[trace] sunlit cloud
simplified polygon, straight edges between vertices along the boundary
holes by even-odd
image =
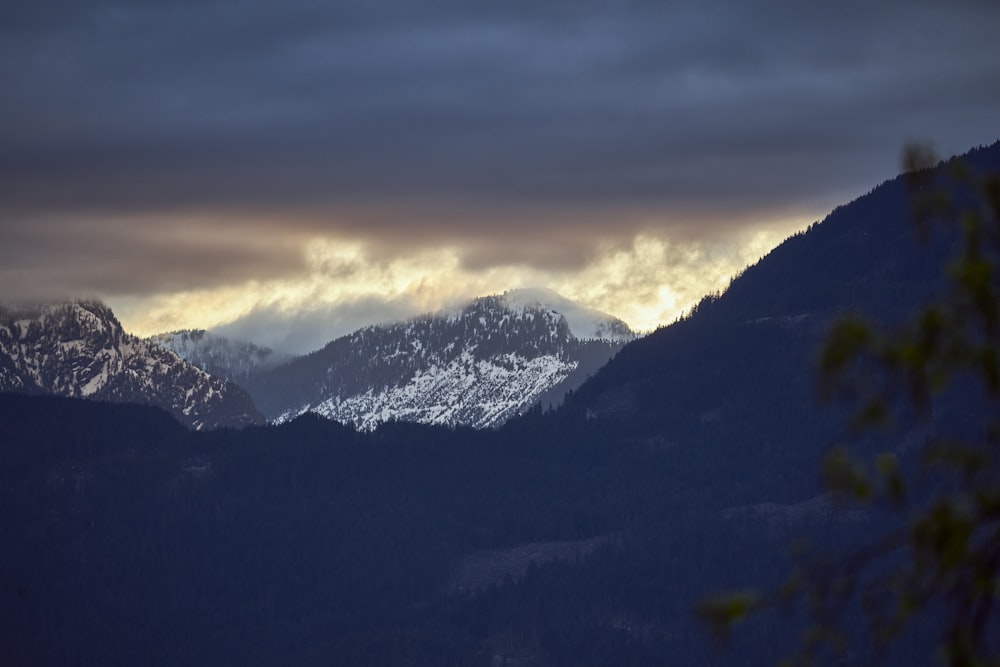
[[[152,296],[111,299],[125,326],[141,336],[181,328],[206,328],[295,352],[306,352],[364,325],[401,320],[415,315],[451,308],[470,299],[519,287],[548,286],[576,301],[622,318],[637,331],[649,331],[673,321],[707,293],[724,289],[735,274],[764,255],[788,235],[812,221],[795,219],[749,229],[713,239],[673,240],[661,234],[642,232],[625,242],[608,241],[593,248],[591,261],[581,268],[558,270],[515,264],[472,269],[463,261],[463,247],[455,245],[384,256],[365,242],[327,238],[311,238],[302,248],[304,270],[286,278]]]
[[[599,259],[578,274],[553,282],[552,286],[566,296],[621,317],[638,331],[649,331],[671,322],[690,308],[707,293],[724,290],[733,276],[746,266],[756,261],[791,233],[806,226],[809,222],[792,220],[766,228],[738,232],[725,240],[675,241],[666,238],[643,234],[636,236],[629,247],[618,248],[599,254]]]

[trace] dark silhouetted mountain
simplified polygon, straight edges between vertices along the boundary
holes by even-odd
[[[292,356],[245,341],[234,340],[202,330],[184,330],[150,336],[149,340],[176,353],[180,357],[216,377],[232,381],[241,386],[247,384],[254,376],[291,360]]]
[[[850,204],[836,208],[824,221],[790,238],[733,280],[724,294],[706,297],[687,317],[628,345],[573,396],[558,418],[569,421],[578,420],[640,440],[660,440],[713,467],[722,459],[754,471],[753,483],[760,489],[761,475],[773,476],[775,493],[786,495],[796,488],[790,477],[809,469],[819,447],[843,435],[844,414],[819,404],[816,360],[831,324],[847,314],[859,314],[891,327],[899,325],[944,288],[943,268],[957,247],[957,231],[935,226],[922,235],[914,224],[911,209],[913,199],[902,176],[883,183]],[[972,151],[961,159],[972,172],[1000,171],[1000,144]],[[950,163],[939,167],[936,185],[956,200],[968,196],[947,179]]]
[[[247,393],[234,385],[212,376],[177,356],[174,352],[126,333],[109,308],[96,301],[76,301],[69,303],[0,307],[0,390],[27,393],[39,393],[106,401],[142,403],[162,407],[184,423],[196,429],[247,425],[261,420]]]
[[[536,404],[555,405],[635,336],[621,320],[580,306],[549,290],[514,290],[500,296],[483,297],[454,312],[423,316],[402,323],[368,327],[336,340],[320,350],[248,380],[247,387],[260,409],[271,419],[284,420],[309,411],[366,429],[395,420],[447,425],[496,426]]]

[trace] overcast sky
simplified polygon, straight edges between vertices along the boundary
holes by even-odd
[[[362,324],[399,318],[516,286],[547,285],[645,329],[667,321],[789,234],[897,173],[900,151],[907,141],[930,141],[945,155],[1000,139],[1000,2],[803,2],[604,0],[370,0],[358,2],[307,0],[6,0],[0,21],[0,293],[3,300],[101,296],[136,333],[205,326],[292,349],[305,350]]]

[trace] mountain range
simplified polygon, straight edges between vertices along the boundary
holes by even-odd
[[[574,303],[549,290],[534,289],[481,298],[451,312],[431,314],[400,323],[367,327],[333,341],[318,352],[298,358],[244,341],[233,340],[201,330],[178,331],[140,339],[126,333],[108,307],[96,301],[9,307],[0,312],[0,390],[159,405],[193,428],[239,426],[261,422],[260,408],[268,419],[281,422],[310,411],[367,430],[389,421],[408,421],[455,426],[494,427],[538,404],[552,408],[635,336],[622,321]]]
[[[586,666],[687,664],[772,665],[795,649],[810,630],[807,603],[747,618],[720,651],[692,613],[699,600],[718,591],[777,588],[809,555],[841,554],[908,527],[906,515],[866,505],[841,513],[820,479],[820,462],[833,445],[847,441],[862,452],[886,452],[905,470],[920,470],[920,444],[943,435],[978,431],[983,415],[963,385],[937,398],[923,421],[903,414],[895,426],[860,437],[850,428],[851,403],[820,401],[817,357],[832,323],[851,313],[895,327],[946,289],[945,269],[957,246],[956,229],[938,225],[922,234],[912,224],[910,193],[901,177],[886,182],[786,242],[735,278],[724,294],[707,297],[680,321],[627,344],[553,411],[529,410],[494,429],[447,428],[395,421],[365,433],[307,413],[279,424],[233,430],[190,432],[159,409],[43,396],[1,395],[0,539],[16,548],[0,550],[0,634],[0,662],[7,664],[273,664]],[[881,599],[859,595],[847,601],[836,618],[845,653],[820,653],[818,661],[848,665],[926,665],[940,635],[942,609],[913,618],[890,647],[874,646],[864,612]],[[1000,173],[1000,143],[963,156],[970,171]],[[966,197],[944,164],[933,173],[953,199]],[[555,320],[536,314],[519,325],[550,333]],[[413,350],[369,333],[379,354]],[[479,321],[475,309],[453,313],[451,326]]]

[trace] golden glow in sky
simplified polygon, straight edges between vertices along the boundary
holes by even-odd
[[[717,240],[675,241],[651,234],[638,234],[628,243],[608,243],[595,249],[591,261],[577,270],[547,270],[517,265],[471,269],[462,265],[462,247],[443,247],[387,257],[380,256],[362,242],[315,238],[304,243],[305,271],[284,278],[138,298],[109,299],[127,330],[142,335],[186,328],[215,328],[231,324],[258,312],[268,312],[272,331],[245,332],[245,337],[269,345],[280,344],[282,327],[291,327],[307,313],[315,316],[312,321],[329,321],[326,331],[315,333],[314,348],[360,326],[394,320],[451,307],[475,297],[519,287],[549,287],[571,299],[619,317],[637,331],[646,332],[673,321],[707,293],[725,289],[731,277],[764,255],[789,235],[812,221],[796,219],[754,228],[743,228]]]

